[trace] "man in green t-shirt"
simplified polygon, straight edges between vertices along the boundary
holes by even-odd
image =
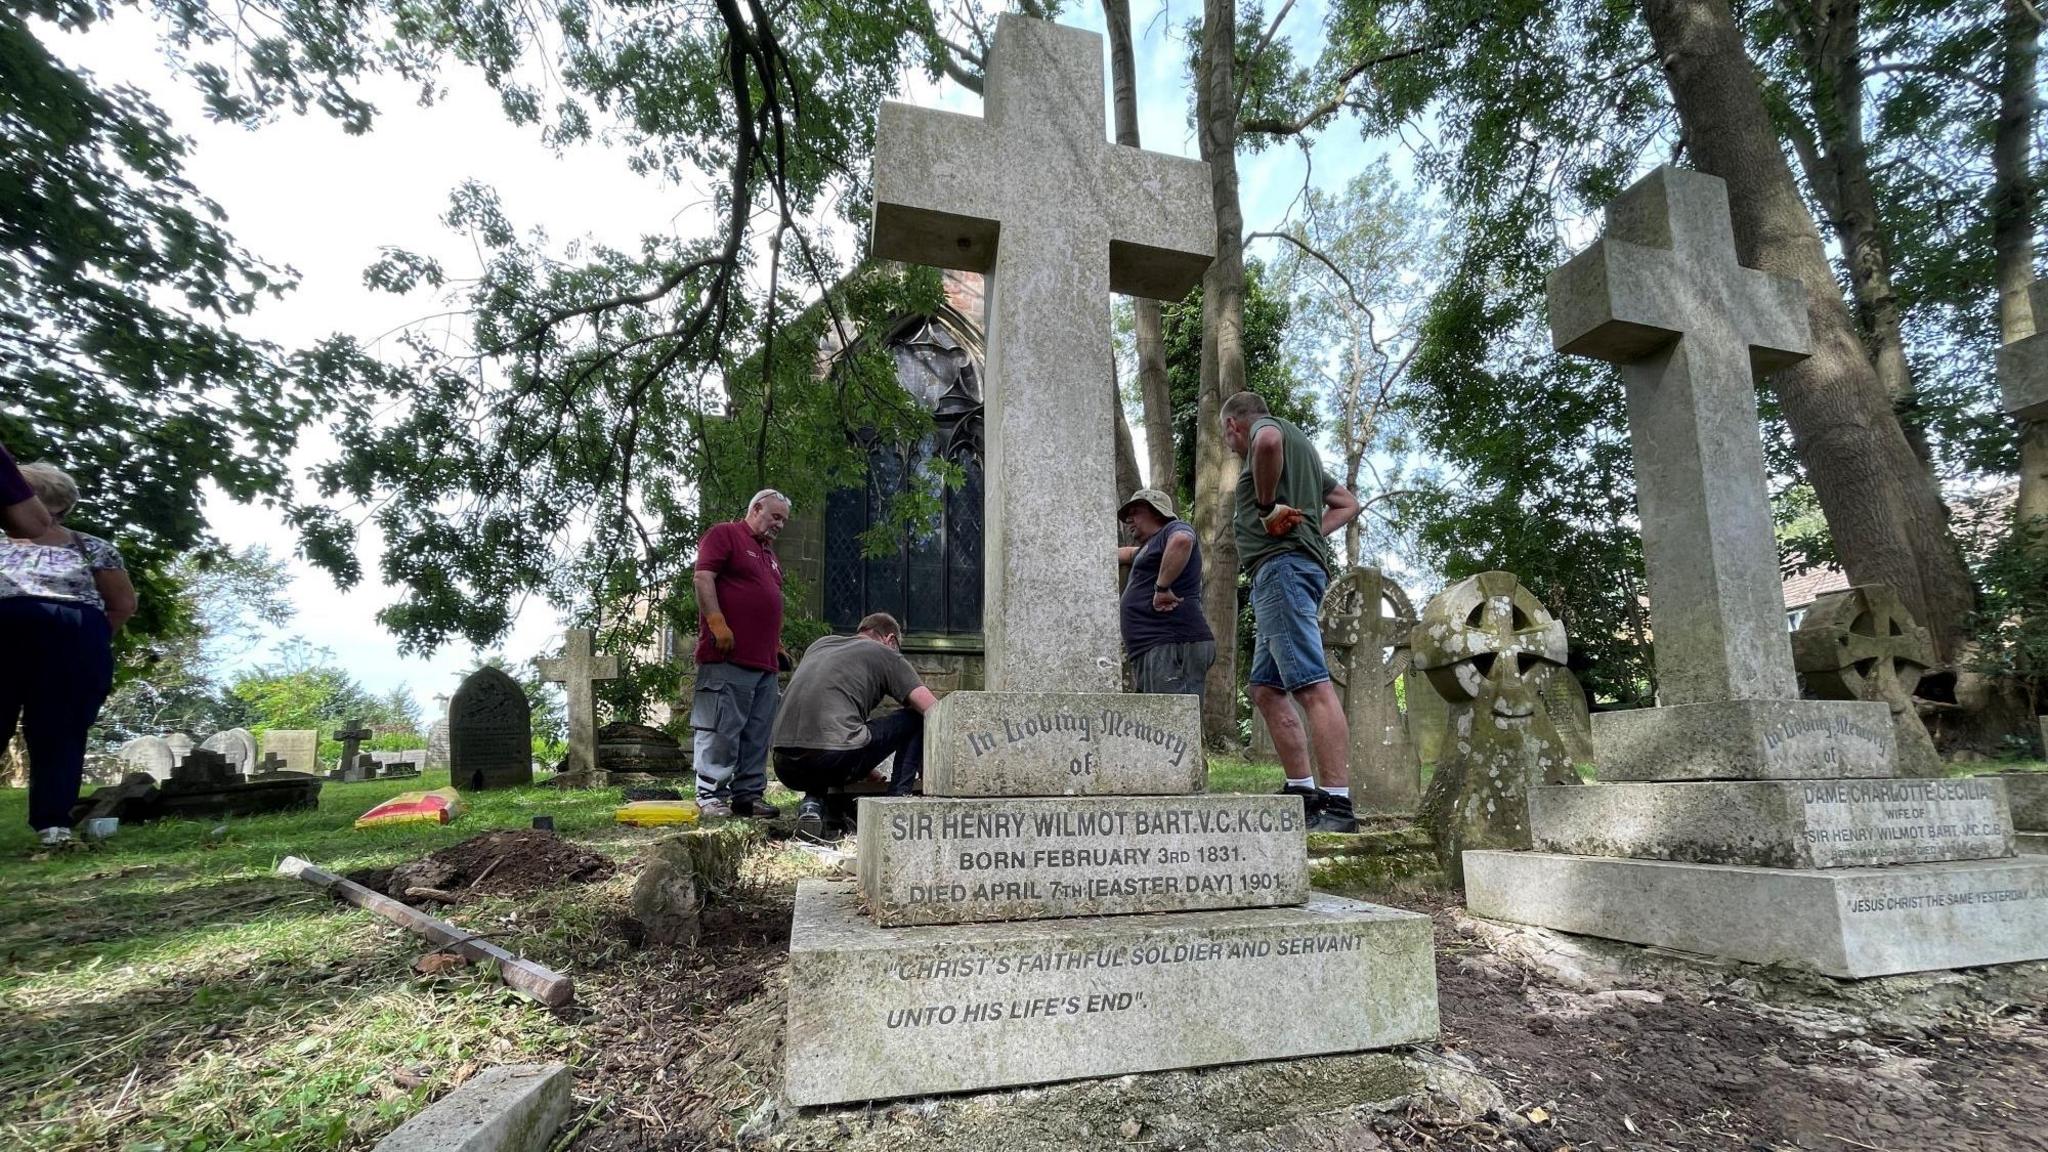
[[[1225,402],[1220,421],[1230,451],[1246,459],[1236,486],[1233,524],[1241,570],[1250,575],[1255,634],[1249,680],[1251,699],[1265,720],[1286,774],[1285,793],[1303,796],[1310,831],[1356,832],[1348,779],[1349,727],[1324,658],[1318,615],[1334,562],[1326,538],[1357,517],[1361,507],[1351,492],[1329,475],[1312,443],[1296,425],[1271,415],[1262,397],[1242,391]],[[1321,784],[1311,772],[1308,741],[1313,741]],[[1306,733],[1288,697],[1299,703],[1308,723]]]

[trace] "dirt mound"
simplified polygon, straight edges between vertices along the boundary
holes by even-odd
[[[377,887],[397,899],[405,899],[412,888],[484,895],[521,895],[566,884],[598,882],[613,876],[614,866],[608,858],[553,833],[539,830],[505,830],[484,833],[389,870]]]

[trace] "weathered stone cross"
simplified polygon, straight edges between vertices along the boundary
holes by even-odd
[[[1665,166],[1638,182],[1608,206],[1606,236],[1550,275],[1548,286],[1553,341],[1558,350],[1622,365],[1653,622],[1660,702],[1666,706],[1735,699],[1797,699],[1755,402],[1754,377],[1795,364],[1810,354],[1805,288],[1797,281],[1744,268],[1737,263],[1724,182],[1714,177]]]
[[[1215,226],[1206,164],[1107,142],[1101,36],[1005,13],[999,19],[985,78],[985,119],[885,102],[876,128],[874,250],[876,257],[989,273],[986,301],[986,532],[984,630],[988,690],[1118,691],[1110,304],[1110,292],[1176,299],[1197,283],[1213,256]]]
[[[561,658],[543,658],[536,663],[544,681],[565,685],[569,729],[567,771],[588,772],[596,768],[595,707],[593,689],[594,681],[616,679],[619,675],[618,658],[614,654],[594,655],[592,631],[586,629],[569,629],[566,634],[564,654]]]
[[[342,749],[339,765],[343,771],[354,765],[360,743],[371,738],[373,734],[359,718],[351,718],[346,727],[333,732],[333,738],[341,743]]]
[[[2033,320],[2034,333],[2002,345],[1997,354],[1997,373],[2002,388],[2004,405],[2009,414],[2020,421],[2048,421],[2048,279],[2034,281],[2029,287],[2029,302]]]

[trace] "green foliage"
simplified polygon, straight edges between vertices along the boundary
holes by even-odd
[[[285,645],[276,663],[236,675],[228,690],[246,711],[248,729],[257,734],[273,729],[313,729],[320,733],[319,755],[324,759],[338,757],[341,746],[332,733],[358,719],[375,734],[400,736],[399,748],[423,747],[424,738],[418,734],[419,714],[407,688],[399,687],[380,699],[365,689],[353,677],[331,663],[332,653],[296,640]]]
[[[30,15],[78,31],[108,16],[108,6],[79,0],[44,0],[0,9],[0,235],[0,438],[21,460],[49,460],[73,473],[82,490],[73,526],[115,541],[142,596],[130,635],[174,634],[183,627],[173,561],[208,540],[201,508],[202,481],[210,481],[235,500],[289,503],[292,494],[285,461],[303,429],[335,406],[358,381],[381,379],[384,370],[344,337],[296,353],[237,334],[236,320],[293,285],[293,275],[243,251],[225,230],[223,213],[184,177],[187,143],[172,132],[165,114],[136,89],[110,86],[52,57]]]
[[[1438,563],[1447,583],[1488,569],[1512,571],[1563,621],[1573,649],[1573,668],[1598,698],[1621,702],[1647,700],[1653,691],[1643,604],[1646,581],[1634,516],[1632,459],[1622,425],[1620,388],[1605,367],[1549,354],[1547,331],[1531,321],[1527,295],[1540,290],[1540,281],[1501,288],[1476,274],[1468,258],[1433,298],[1405,405],[1422,441],[1449,467],[1416,503],[1420,549]]]
[[[2048,696],[2048,521],[2038,520],[2021,531],[2012,526],[2013,510],[1994,498],[1966,506],[1958,524],[1980,592],[1973,621],[1969,666],[1975,671],[2017,684],[2029,706],[2028,715],[2038,714]]]
[[[1320,426],[1315,394],[1304,382],[1287,344],[1291,304],[1261,261],[1246,262],[1243,345],[1247,388],[1266,400],[1273,413],[1298,425],[1313,438]],[[1162,332],[1171,398],[1177,474],[1183,487],[1174,494],[1177,508],[1192,507],[1196,426],[1199,418],[1202,289],[1198,286],[1181,300],[1162,305]]]

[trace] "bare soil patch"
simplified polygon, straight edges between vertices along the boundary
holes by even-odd
[[[565,885],[594,883],[612,877],[616,867],[611,859],[575,842],[541,830],[490,831],[390,869],[374,869],[352,874],[348,878],[403,901],[413,889],[492,896],[520,896]]]

